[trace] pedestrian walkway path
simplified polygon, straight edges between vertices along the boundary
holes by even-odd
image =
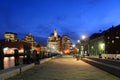
[[[119,78],[108,73],[99,69],[84,62],[80,60],[78,61],[74,58],[60,57],[62,58],[57,58],[53,59],[50,61],[40,65],[37,65],[33,68],[16,76],[9,79],[7,80],[120,80],[120,78]]]

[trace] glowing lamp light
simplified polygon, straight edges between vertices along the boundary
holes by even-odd
[[[105,44],[104,43],[100,43],[99,47],[100,47],[101,50],[104,50],[105,48]]]
[[[9,49],[8,47],[5,47],[3,50],[5,54],[7,54]]]
[[[52,48],[55,49],[54,45]]]
[[[72,45],[72,47],[75,47],[75,45]]]
[[[24,58],[27,58],[27,55],[25,55]]]
[[[3,49],[5,55],[6,54],[13,54],[14,53],[14,49],[7,47],[6,47]]]
[[[7,46],[6,48],[4,48],[5,51],[9,49]]]
[[[91,46],[92,51],[94,48],[94,46]]]
[[[86,38],[85,34],[84,36],[83,34],[81,38],[84,40]]]
[[[20,48],[19,53],[23,53],[24,51],[25,50],[21,49]]]

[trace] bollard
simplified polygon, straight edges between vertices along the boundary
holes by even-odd
[[[15,51],[14,49],[14,54],[15,60],[14,58],[15,62],[14,60],[15,63],[15,66],[19,65],[19,54],[17,48]]]
[[[3,49],[1,43],[0,45],[0,70],[4,69],[4,54]]]

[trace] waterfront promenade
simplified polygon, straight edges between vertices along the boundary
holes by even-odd
[[[80,60],[78,61],[74,58],[73,57],[63,56],[65,57],[55,58],[45,63],[38,65],[37,65],[33,68],[31,68],[31,69],[21,73],[21,74],[18,75],[8,79],[6,80],[120,80],[120,78],[117,77],[95,67],[84,62]]]

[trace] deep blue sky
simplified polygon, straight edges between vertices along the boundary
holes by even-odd
[[[56,28],[58,32],[58,34],[62,35],[66,34],[70,36],[72,40],[77,41],[77,40],[82,34],[86,34],[88,36],[92,34],[92,33],[99,32],[99,30],[105,30],[109,28],[113,25],[115,26],[119,24],[120,24],[120,0],[0,0],[0,33],[2,34],[7,31],[8,32],[13,31],[11,32],[15,32],[19,34],[18,36],[23,35],[21,34],[31,33],[35,36],[40,37],[46,38],[53,32],[54,28]]]

